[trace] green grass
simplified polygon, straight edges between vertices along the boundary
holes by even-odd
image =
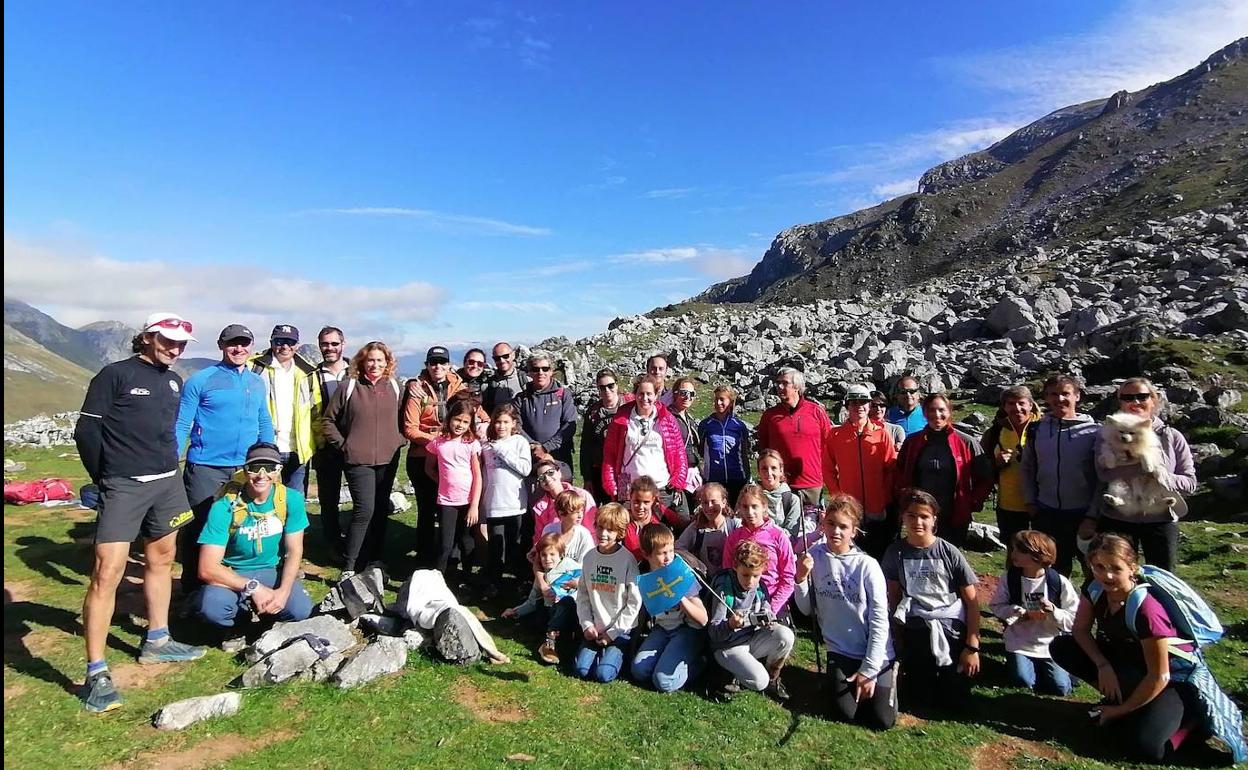
[[[1037,697],[1003,685],[999,627],[985,620],[985,668],[966,718],[910,718],[885,735],[825,720],[817,712],[813,649],[804,638],[785,678],[796,697],[792,711],[752,693],[727,704],[714,704],[691,692],[662,696],[623,681],[605,687],[582,682],[540,665],[532,653],[539,638],[495,617],[502,605],[485,606],[486,625],[513,661],[510,665],[457,668],[414,654],[403,672],[346,693],[324,685],[289,685],[245,692],[243,710],[236,716],[194,726],[181,735],[157,732],[147,723],[154,710],[173,700],[221,691],[244,667],[216,649],[200,662],[159,668],[147,682],[127,685],[125,708],[104,716],[85,715],[68,689],[81,680],[84,662],[78,613],[90,568],[92,521],[79,510],[5,507],[4,535],[5,609],[5,768],[82,768],[106,766],[263,768],[285,767],[495,767],[870,768],[966,768],[983,747],[1017,746],[998,767],[1106,768],[1128,766],[1105,758],[1109,750],[1081,725],[1082,704]],[[1248,695],[1248,596],[1244,557],[1227,546],[1247,541],[1229,533],[1248,534],[1244,523],[1185,523],[1181,572],[1213,603],[1232,632],[1210,652],[1211,664],[1226,689],[1242,702]],[[120,602],[108,653],[115,672],[132,676],[143,623],[135,585]],[[77,458],[57,456],[65,450],[22,450],[6,454],[29,464],[25,477],[64,475],[82,481]],[[413,514],[398,515],[391,528],[390,563],[402,566],[412,539]],[[318,539],[319,523],[312,521],[308,570],[333,577]],[[1001,554],[977,555],[972,560],[979,571],[996,574],[1003,567]],[[306,584],[316,598],[325,593],[326,584],[310,577]],[[180,637],[194,637],[195,628],[174,623]],[[1085,686],[1079,698],[1093,698]]]
[[[87,385],[94,373],[76,364],[58,356],[7,324],[4,328],[5,355],[21,362],[35,371],[18,371],[7,366],[4,371],[4,419],[6,423],[43,413],[48,414],[77,409],[81,406]]]
[[[1205,339],[1194,340],[1159,337],[1137,345],[1137,353],[1141,370],[1154,370],[1166,365],[1177,365],[1187,370],[1195,381],[1206,381],[1215,376],[1229,387],[1248,385],[1248,356],[1236,343]],[[1248,404],[1244,404],[1239,408],[1248,408]]]

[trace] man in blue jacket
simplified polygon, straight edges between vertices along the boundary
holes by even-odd
[[[183,593],[186,597],[200,588],[198,540],[217,492],[244,463],[248,448],[258,442],[274,442],[274,430],[267,404],[266,388],[262,378],[247,367],[254,336],[246,326],[231,323],[219,335],[218,346],[222,353],[221,361],[192,375],[184,384],[176,425],[176,434],[179,450],[189,442],[183,479],[186,491],[195,519],[185,530],[180,543]]]

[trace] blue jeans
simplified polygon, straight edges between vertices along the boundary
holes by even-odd
[[[200,614],[207,623],[228,628],[234,626],[236,616],[249,600],[244,598],[240,592],[221,586],[213,585],[205,585],[200,593]],[[305,619],[312,614],[312,601],[298,580],[292,589],[285,608],[274,616],[279,621],[296,621]],[[254,571],[238,571],[237,574],[246,579],[255,579],[267,587],[272,588],[277,584],[277,568],[268,568]]]
[[[1012,683],[1031,689],[1043,694],[1066,696],[1072,692],[1073,686],[1070,675],[1050,658],[1034,658],[1015,652],[1006,652],[1007,664]]]
[[[680,689],[699,676],[705,665],[705,647],[706,633],[702,630],[684,624],[671,631],[655,626],[638,650],[631,664],[631,673],[634,680],[642,684],[649,682],[660,692],[672,692]]]
[[[292,452],[282,454],[282,483],[287,487],[297,490],[306,497],[307,489],[307,473],[308,463],[299,463],[299,457],[297,453]]]
[[[577,674],[583,679],[590,679],[602,683],[607,683],[615,680],[624,664],[625,650],[630,642],[630,636],[626,634],[619,637],[603,648],[583,641],[575,659],[574,666]]]

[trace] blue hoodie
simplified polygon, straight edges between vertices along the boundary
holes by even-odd
[[[1068,511],[1085,511],[1091,503],[1098,483],[1093,457],[1099,426],[1088,414],[1076,414],[1072,419],[1060,419],[1048,414],[1027,429],[1033,433],[1028,438],[1021,459],[1024,497],[1028,505],[1041,505],[1053,509]]]
[[[749,447],[749,426],[733,414],[729,414],[726,420],[721,420],[713,414],[699,422],[698,430],[702,438],[703,479],[708,482],[743,481],[749,478],[749,464],[745,457]]]
[[[264,379],[246,367],[242,371],[221,361],[217,363],[194,374],[184,383],[176,425],[177,444],[179,452],[190,438],[187,461],[192,464],[222,467],[239,467],[244,463],[248,448],[258,441],[273,442],[275,434],[267,403],[267,393]]]

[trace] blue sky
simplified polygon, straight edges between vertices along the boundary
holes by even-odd
[[[327,322],[345,327],[350,343],[382,338],[408,353],[438,341],[456,345],[595,333],[616,315],[643,312],[749,270],[783,227],[838,215],[913,190],[919,173],[937,162],[981,148],[1052,109],[1174,76],[1248,30],[1248,4],[1239,0],[1007,3],[422,3],[114,4],[21,0],[5,3],[5,291],[75,325],[107,318],[135,323],[154,308],[183,312],[210,344],[221,325],[242,320],[260,331],[281,320],[312,330]]]

